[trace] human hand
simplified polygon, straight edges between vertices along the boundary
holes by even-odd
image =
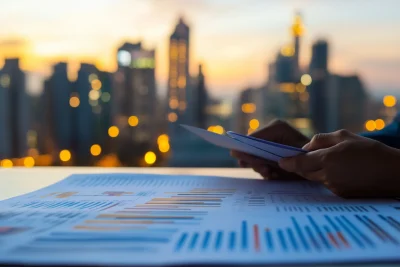
[[[377,141],[356,135],[344,130],[331,133],[317,135],[303,148],[311,152],[294,157],[282,159],[279,163],[280,167],[289,172],[295,173],[310,180],[322,183],[333,192],[339,196],[348,197],[396,197],[400,196],[400,170],[398,167],[400,160],[400,151],[387,146]]]
[[[250,136],[278,143],[296,147],[301,147],[311,140],[289,125],[287,122],[279,120],[274,120],[263,128],[257,131],[253,132]],[[303,179],[296,174],[287,172],[279,168],[279,166],[275,163],[244,153],[232,150],[231,155],[239,160],[237,161],[241,167],[248,167],[253,168],[253,170],[257,172],[266,179],[286,179],[284,180]]]

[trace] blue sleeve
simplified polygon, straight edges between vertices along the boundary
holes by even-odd
[[[390,124],[383,129],[379,131],[370,132],[362,133],[360,135],[383,143],[391,147],[395,148],[400,149],[400,119],[399,121],[400,116],[397,116],[395,120]]]

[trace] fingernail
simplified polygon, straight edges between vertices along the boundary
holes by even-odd
[[[309,148],[310,143],[305,144],[302,148],[304,150],[308,150]]]

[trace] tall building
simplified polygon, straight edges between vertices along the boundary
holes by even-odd
[[[116,117],[118,126],[121,127],[122,135],[132,141],[142,143],[149,143],[155,139],[155,126],[154,119],[156,108],[157,98],[156,93],[155,70],[155,50],[145,50],[140,43],[133,44],[129,43],[124,43],[118,50],[118,69],[115,75],[115,86],[113,104],[116,109]]]
[[[257,107],[256,102],[257,104],[257,96],[259,96],[259,90],[251,88],[243,90],[240,94],[237,105],[237,108],[235,112],[235,130],[240,133],[245,134],[249,133],[250,126],[249,124],[252,119],[256,119],[257,115],[256,113]]]
[[[297,13],[294,18],[294,21],[291,27],[291,32],[294,39],[294,53],[293,58],[294,70],[294,74],[297,79],[300,77],[300,68],[299,64],[300,50],[300,45],[301,37],[304,33],[304,26],[302,20],[302,19],[299,13]]]
[[[195,102],[193,104],[194,109],[193,113],[193,117],[194,123],[197,127],[204,128],[206,128],[207,118],[207,114],[206,112],[208,101],[207,91],[205,83],[205,79],[204,75],[202,71],[202,66],[200,63],[199,68],[197,82],[196,87],[194,91],[194,98]]]
[[[99,90],[100,89],[94,80],[98,81],[98,70],[93,64],[82,63],[78,72],[78,77],[74,84],[74,91],[73,95],[79,99],[79,105],[73,109],[74,130],[73,128],[74,146],[75,146],[74,150],[76,154],[76,161],[78,165],[88,165],[91,157],[90,150],[91,146],[96,143],[95,136],[95,115],[100,106],[99,105],[99,99],[100,95]]]
[[[170,35],[169,54],[169,68],[168,91],[168,103],[169,109],[168,118],[171,123],[178,121],[180,122],[185,121],[185,116],[188,116],[187,111],[188,104],[187,102],[190,97],[189,87],[190,76],[189,75],[189,27],[184,22],[182,18],[181,18],[176,26],[174,32]]]
[[[327,91],[328,67],[328,43],[323,40],[319,40],[313,44],[312,49],[312,56],[309,68],[309,73],[312,78],[312,83],[309,85],[308,90],[310,98],[309,103],[310,118],[312,122],[314,130],[318,132],[326,132],[328,127],[327,112],[328,112],[327,107],[329,99],[328,100]]]
[[[2,151],[3,157],[19,158],[25,155],[27,148],[27,135],[29,128],[29,100],[26,91],[26,82],[25,73],[20,68],[18,58],[6,59],[3,69],[0,72],[0,94],[4,97],[2,101],[4,105],[0,110],[0,123],[6,127],[0,130],[2,136],[4,136],[6,143],[2,140],[3,145],[0,144],[0,151]]]
[[[69,99],[75,95],[72,92],[72,85],[67,76],[67,64],[64,62],[60,62],[53,66],[53,73],[49,79],[46,90],[48,90],[49,98],[49,103],[51,111],[51,123],[52,127],[51,130],[56,150],[59,151],[65,149],[71,149],[72,143],[72,114],[70,104],[74,101]]]
[[[346,76],[334,75],[329,75],[328,79],[327,90],[328,105],[327,116],[328,125],[327,126],[327,131],[331,132],[340,129],[346,129],[355,132],[359,132],[363,130],[365,119],[366,121],[366,109],[368,101],[368,95],[362,82],[357,75]]]

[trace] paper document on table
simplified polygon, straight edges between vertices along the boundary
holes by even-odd
[[[143,265],[236,264],[281,264],[300,263],[305,264],[347,262],[400,261],[400,202],[393,200],[343,200],[319,185],[308,181],[289,182],[269,181],[193,176],[175,176],[127,174],[82,174],[73,176],[46,188],[21,196],[0,202],[0,264],[63,265],[91,265],[102,266]]]
[[[228,135],[220,135],[203,129],[190,126],[186,125],[180,125],[184,128],[198,136],[203,139],[215,145],[229,149],[234,150],[256,156],[265,159],[272,161],[277,162],[282,158],[295,156],[307,152],[300,149],[279,144],[251,137],[242,135],[232,132],[227,132]]]

